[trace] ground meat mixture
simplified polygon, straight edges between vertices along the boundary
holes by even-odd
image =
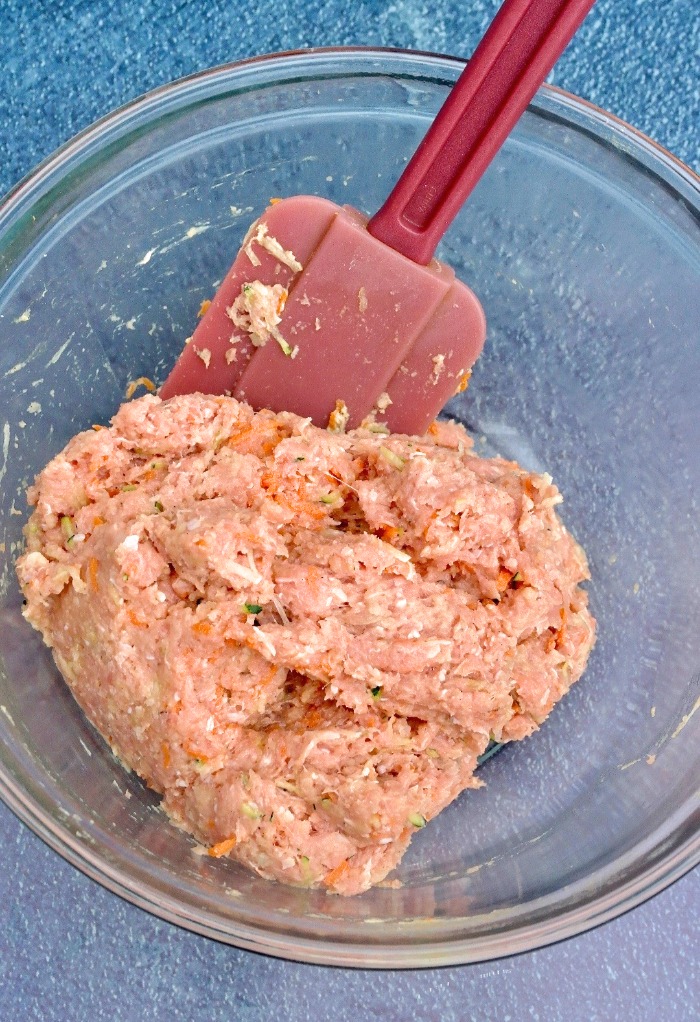
[[[34,508],[18,570],[30,623],[40,630],[80,705],[120,758],[163,796],[163,807],[213,855],[229,855],[269,878],[353,895],[382,880],[399,861],[412,836],[464,789],[477,786],[476,761],[491,741],[520,740],[537,728],[583,670],[595,633],[580,582],[588,577],[585,555],[554,513],[560,497],[549,476],[530,474],[511,461],[477,458],[461,426],[438,422],[421,438],[384,434],[375,426],[345,434],[319,429],[295,415],[257,412],[231,398],[187,394],[164,402],[150,395],[123,405],[109,426],[80,434],[42,471],[28,495]]]

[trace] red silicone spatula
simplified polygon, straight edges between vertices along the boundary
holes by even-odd
[[[382,209],[369,221],[356,211],[310,195],[288,198],[271,205],[251,229],[235,261],[160,392],[163,398],[186,392],[229,393],[259,408],[294,411],[325,427],[339,400],[347,409],[350,428],[374,411],[395,432],[422,433],[463,380],[484,346],[485,318],[477,297],[444,265],[433,259],[434,249],[595,0],[506,0]]]

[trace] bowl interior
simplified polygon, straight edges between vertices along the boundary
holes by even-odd
[[[489,325],[488,343],[467,391],[447,408],[474,434],[479,452],[515,457],[529,469],[549,471],[564,494],[563,517],[590,557],[589,591],[600,634],[588,670],[538,734],[499,753],[480,769],[486,788],[466,793],[416,838],[399,871],[400,890],[380,888],[350,900],[264,882],[231,862],[198,858],[189,839],[168,825],[153,795],[117,763],[77,708],[37,636],[24,623],[13,568],[27,511],[22,491],[72,434],[114,414],[129,381],[143,375],[161,382],[233,256],[247,227],[272,196],[312,192],[372,213],[380,205],[461,70],[458,62],[416,55],[349,51],[295,55],[212,72],[155,94],[89,132],[47,165],[9,200],[0,218],[0,369],[2,516],[0,723],[0,792],[21,817],[72,861],[117,891],[167,918],[234,943],[296,958],[359,965],[426,965],[471,960],[521,950],[578,931],[639,901],[697,860],[698,695],[700,690],[698,513],[700,248],[698,188],[692,177],[631,131],[554,89],[541,92],[458,217],[438,252],[481,297]]]

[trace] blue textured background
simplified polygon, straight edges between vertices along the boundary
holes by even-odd
[[[4,68],[0,93],[0,195],[65,140],[109,110],[162,83],[207,67],[264,52],[328,45],[385,45],[437,51],[468,57],[498,7],[497,0],[296,0],[254,0],[248,3],[219,0],[0,0]],[[550,81],[601,106],[639,128],[696,170],[700,169],[700,3],[696,0],[599,0],[555,69]]]
[[[699,932],[700,870],[694,872],[642,907],[582,937],[529,954],[477,966],[411,973],[361,973],[283,963],[219,945],[152,918],[98,887],[56,856],[0,806],[0,1020],[64,1022],[166,1020],[170,1022],[262,1022],[314,1020],[404,1022],[419,1018],[433,1022],[600,1022],[694,1021],[700,1018]],[[498,5],[496,0],[392,0],[254,0],[248,5],[216,0],[0,0],[0,195],[61,143],[107,111],[162,83],[208,66],[264,52],[310,46],[369,44],[435,50],[468,56]],[[550,79],[631,122],[697,170],[700,166],[700,0],[600,0]]]

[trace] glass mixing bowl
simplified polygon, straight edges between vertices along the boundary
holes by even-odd
[[[397,874],[403,885],[349,899],[267,883],[229,861],[198,857],[190,840],[167,823],[156,798],[118,764],[77,708],[40,640],[22,620],[13,566],[27,512],[23,491],[34,475],[76,431],[107,420],[123,399],[127,381],[142,375],[162,381],[253,219],[273,196],[312,192],[371,212],[378,208],[463,67],[457,60],[402,51],[334,50],[266,57],[208,72],[158,90],[96,124],[48,160],[7,198],[0,215],[0,473],[3,501],[0,714],[0,794],[19,817],[66,858],[108,888],[168,920],[233,944],[299,960],[359,966],[413,967],[468,962],[530,949],[589,928],[641,902],[688,870],[700,857],[697,792],[700,749],[700,554],[698,509],[700,353],[700,190],[693,174],[638,133],[603,112],[553,88],[543,88],[463,210],[438,252],[481,297],[489,325],[487,343],[468,390],[447,409],[471,429],[480,451],[516,458],[532,470],[550,470],[565,496],[564,519],[589,554],[593,579],[589,587],[600,635],[587,672],[535,737],[502,750],[480,768],[486,788],[465,793],[415,839]]]

